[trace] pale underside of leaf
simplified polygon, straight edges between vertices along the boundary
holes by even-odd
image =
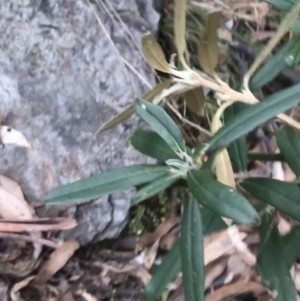
[[[150,34],[145,34],[142,38],[142,50],[146,60],[153,68],[162,72],[167,73],[172,73],[172,68],[171,68],[166,60],[164,53],[161,47],[157,42],[154,37]]]
[[[195,114],[199,116],[204,116],[204,109],[205,99],[203,89],[202,87],[196,87],[198,88],[194,89],[188,91],[183,94],[184,98],[189,109]]]
[[[235,189],[236,189],[236,184],[235,182],[233,169],[227,149],[222,149],[217,155],[215,161],[216,172],[217,180],[222,183]],[[231,105],[228,101],[222,105],[217,111],[213,118],[211,126],[211,133],[214,134],[223,126],[221,120],[221,115],[222,117],[224,111],[227,107]]]
[[[183,64],[185,63],[184,56],[184,55],[186,48],[185,31],[186,33],[186,16],[187,4],[187,0],[176,0],[175,3],[175,13],[174,30],[175,42],[179,58]]]
[[[199,62],[204,71],[212,76],[218,61],[218,35],[217,31],[220,23],[220,19],[221,15],[219,11],[217,11],[209,14],[205,25],[201,40],[199,45],[198,54]]]

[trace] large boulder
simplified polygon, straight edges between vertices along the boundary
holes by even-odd
[[[20,184],[28,201],[41,201],[50,189],[116,167],[137,163],[146,162],[144,157],[126,146],[126,140],[137,124],[136,118],[132,118],[126,122],[105,133],[97,139],[93,138],[98,127],[132,102],[134,98],[141,95],[155,82],[153,74],[144,59],[140,50],[140,42],[142,34],[149,31],[155,34],[160,16],[153,6],[152,0],[101,0],[97,1],[81,0],[11,0],[0,2],[0,113],[4,118],[2,123],[10,126],[23,133],[32,146],[32,150],[8,144],[0,152],[0,173],[13,179]],[[83,244],[115,236],[123,229],[129,206],[129,193],[122,192],[75,207],[43,207],[39,209],[39,216],[68,216],[75,217],[79,224],[77,228],[63,235],[75,237]]]

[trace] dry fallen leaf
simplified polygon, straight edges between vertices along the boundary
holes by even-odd
[[[89,301],[97,301],[97,299],[89,293],[85,291],[81,290],[82,291],[78,291],[77,294],[81,296],[84,300]]]
[[[173,217],[158,226],[155,231],[151,233],[147,233],[141,236],[138,241],[136,247],[136,251],[138,251],[142,248],[150,245],[161,238],[166,234],[176,225],[180,222],[180,218],[178,217]]]
[[[227,258],[222,258],[216,262],[213,263],[206,266],[205,271],[205,289],[209,288],[217,277],[222,274],[222,273],[225,269],[227,264]]]
[[[159,239],[146,251],[144,259],[144,265],[147,270],[151,269],[152,266],[155,260],[157,253],[157,252],[159,245],[160,239]]]
[[[10,295],[12,301],[24,301],[20,296],[20,290],[27,286],[34,278],[34,276],[29,276],[31,277],[26,278],[19,282],[14,285],[11,290]]]
[[[295,173],[294,173],[288,165],[287,163],[282,163],[283,167],[284,175],[284,180],[287,182],[291,182],[295,181],[296,177]]]
[[[23,147],[30,148],[31,146],[30,144],[22,133],[10,127],[6,126],[2,125],[4,126],[1,126],[1,139],[3,144],[14,144]]]
[[[256,295],[258,295],[264,292],[265,288],[260,284],[255,282],[249,282],[239,281],[229,285],[226,285],[216,290],[205,298],[205,301],[220,301],[232,296],[246,293],[251,292]]]
[[[24,195],[20,186],[18,183],[7,177],[2,175],[0,175],[0,186],[2,187],[8,192],[12,194],[19,199],[24,200],[25,200]],[[33,212],[33,209],[32,210]]]
[[[172,232],[168,233],[162,237],[159,243],[159,245],[160,249],[165,250],[170,250],[174,244],[178,237],[178,233],[171,231]]]
[[[252,266],[255,262],[255,258],[253,254],[249,251],[246,245],[243,241],[247,236],[247,234],[239,231],[238,227],[232,226],[225,230],[215,233],[209,236],[204,237],[204,264],[206,265],[225,255],[230,255],[236,252],[239,252],[241,258],[246,262]]]
[[[73,255],[76,250],[80,247],[80,245],[78,241],[74,239],[70,239],[62,244],[61,246],[52,253],[50,257],[41,268],[38,273],[34,280],[34,283],[39,285],[44,284],[50,279],[51,279],[54,274],[62,268]]]
[[[33,218],[33,210],[25,200],[23,199],[18,198],[13,194],[4,189],[1,185],[0,188],[0,216],[5,219],[27,219],[29,220]]]
[[[250,280],[249,279],[251,272],[251,267],[247,264],[245,262],[239,255],[238,253],[237,253],[230,256],[227,263],[227,274],[228,274],[225,280],[225,283],[228,283],[237,276],[241,276],[246,282]]]

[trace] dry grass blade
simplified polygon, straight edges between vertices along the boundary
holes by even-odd
[[[73,219],[67,218],[34,218],[30,220],[26,219],[20,220],[21,219],[15,220],[0,220],[0,232],[20,233],[21,232],[38,232],[57,231],[73,229],[77,226],[77,222]]]
[[[172,73],[172,69],[171,68],[166,60],[164,53],[161,47],[157,42],[154,37],[150,34],[147,34],[143,36],[142,41],[142,50],[146,60],[149,64],[151,66],[155,69],[165,73]]]
[[[176,0],[175,3],[175,12],[174,29],[175,43],[177,50],[178,55],[180,60],[182,64],[186,67],[184,56],[186,48],[186,42],[185,38],[186,28],[186,16],[187,4],[187,0]]]
[[[217,11],[208,15],[207,19],[202,36],[199,46],[198,53],[198,57],[200,65],[207,74],[212,75],[214,74],[214,70],[217,64],[218,60],[218,29],[220,22],[221,14]]]
[[[119,113],[107,122],[100,127],[95,134],[95,136],[127,120],[134,112],[134,108],[132,104],[125,109],[121,112]],[[166,89],[172,84],[173,80],[174,79],[168,79],[161,82],[159,83],[155,86],[149,91],[144,94],[143,94],[141,98],[147,101],[151,101],[159,94],[165,89]]]
[[[73,255],[76,250],[80,247],[80,245],[77,240],[73,239],[70,239],[52,253],[50,257],[45,263],[39,271],[37,275],[34,280],[34,283],[39,285],[44,284],[50,279],[51,279],[54,274],[62,268]]]
[[[199,116],[204,116],[204,107],[205,99],[203,89],[202,87],[198,87],[198,88],[190,90],[184,93],[183,96],[189,109],[195,114]]]

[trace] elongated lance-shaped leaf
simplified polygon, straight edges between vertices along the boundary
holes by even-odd
[[[235,189],[236,187],[232,165],[229,156],[227,149],[223,149],[217,153],[215,160],[216,177],[219,182],[229,186]],[[224,110],[232,103],[228,102],[227,103],[223,103],[218,109],[214,116],[213,117],[211,124],[211,133],[213,134],[219,130],[223,125],[221,119],[221,115],[222,117]]]
[[[184,54],[186,49],[186,42],[185,38],[186,28],[186,18],[187,4],[187,0],[175,0],[175,6],[174,27],[174,31],[175,43],[177,50],[179,58],[181,62],[185,62],[184,58]]]
[[[299,36],[294,40],[296,40],[294,45],[291,48],[288,53],[285,57],[284,60],[286,64],[289,69],[295,69],[296,65],[299,63],[300,55],[300,40]],[[296,25],[299,26],[299,23]]]
[[[260,245],[259,247],[256,268],[262,279],[262,283],[268,287],[273,292],[273,301],[297,301],[294,283],[291,277],[287,262],[285,259],[285,247],[283,244],[277,228],[272,216],[265,214],[260,227]]]
[[[136,99],[134,104],[136,112],[140,118],[144,120],[150,127],[166,141],[173,151],[177,153],[181,153],[181,152],[185,151],[185,143],[182,135],[177,125],[172,119],[164,110],[164,109],[157,105],[155,105],[138,98]]]
[[[180,238],[173,244],[172,248],[164,258],[161,265],[156,269],[150,281],[145,288],[145,301],[153,301],[157,300],[157,298],[161,296],[167,286],[175,277],[180,271],[181,267],[180,246]]]
[[[169,282],[171,282],[180,271],[181,269],[181,261],[180,246],[181,242],[179,238],[174,244],[171,249],[168,253],[164,258],[161,265],[156,269],[150,281],[146,286],[145,291],[145,301],[153,301],[160,297],[166,288]],[[202,208],[201,210],[203,234],[208,235],[210,234],[226,228],[227,226],[220,217],[220,216],[206,208]]]
[[[300,175],[300,139],[299,135],[295,130],[288,126],[285,126],[276,133],[276,141],[281,153],[286,161],[290,167],[295,173],[298,178]]]
[[[210,234],[221,230],[227,228],[227,226],[220,216],[214,212],[204,207],[202,207],[201,210],[202,223],[203,233],[204,235],[208,235]]]
[[[172,73],[172,68],[171,68],[166,60],[164,53],[161,47],[157,42],[154,37],[150,34],[145,34],[142,38],[142,50],[146,60],[149,64],[150,65],[155,69],[165,73]]]
[[[191,195],[190,198],[185,202],[181,226],[181,241],[180,248],[182,268],[183,278],[183,284],[185,300],[194,301],[199,301],[204,300],[204,264],[202,228],[201,216],[198,203]]]
[[[249,153],[248,156],[248,160],[253,161],[285,161],[283,155],[281,154],[275,154],[257,153]]]
[[[170,168],[167,166],[143,165],[134,165],[132,166],[127,166],[115,169],[84,179],[56,188],[49,192],[45,199],[45,204],[68,204],[91,200],[107,194],[128,189],[134,186],[153,181],[161,176],[170,174]]]
[[[217,32],[220,22],[221,15],[219,11],[209,13],[204,29],[199,46],[198,53],[198,57],[200,65],[205,72],[211,75],[213,75],[216,66],[218,61],[218,34]]]
[[[264,2],[266,2],[270,4],[279,9],[289,11],[292,9],[294,4],[295,4],[296,0],[264,0]]]
[[[195,114],[199,116],[204,116],[204,112],[205,98],[204,94],[203,89],[202,87],[196,87],[198,88],[194,89],[188,91],[183,94],[183,96],[189,109]]]
[[[300,102],[300,83],[287,89],[283,90],[268,97],[261,102],[246,108],[224,126],[212,137],[208,141],[202,152],[212,151],[227,146],[232,142],[248,133],[254,129],[259,125],[269,120],[279,114],[286,111],[296,105]]]
[[[111,119],[102,125],[97,131],[95,135],[99,134],[125,121],[129,118],[131,117],[134,112],[134,106],[130,105]],[[147,101],[151,101],[159,94],[165,89],[169,87],[173,81],[172,79],[168,79],[161,82],[159,83],[155,86],[149,91],[144,94],[143,94],[142,98]]]
[[[178,172],[174,171],[174,173],[172,170],[172,173],[163,176],[157,179],[139,190],[131,199],[131,205],[135,205],[155,195],[161,191],[167,188],[177,181],[179,179],[182,177],[182,174]]]
[[[214,180],[209,172],[200,170],[192,170],[188,173],[187,178],[188,188],[198,202],[209,209],[223,216],[231,219],[237,223],[246,224],[258,224],[259,218],[255,210],[245,198],[233,189]]]
[[[298,221],[300,221],[300,188],[297,184],[284,182],[279,180],[263,178],[249,178],[244,180],[240,184],[240,186],[256,198],[269,204],[273,206]]]
[[[285,254],[285,258],[287,262],[287,266],[289,270],[296,261],[300,254],[300,242],[299,244],[300,238],[300,227],[298,226],[294,228],[292,228],[292,229],[289,233],[282,238],[282,242],[284,247]]]
[[[238,171],[239,172],[243,172],[244,174],[247,170],[247,151],[248,153],[247,146],[246,137],[244,136],[234,141],[229,145],[228,150],[229,155],[231,160]],[[238,114],[246,107],[245,104],[241,103],[235,103],[226,109],[224,116],[225,121],[225,125]]]
[[[164,162],[169,159],[180,159],[179,157],[161,137],[156,132],[137,129],[131,137],[129,141],[132,146],[141,153],[153,158],[157,159],[162,162]]]
[[[255,90],[258,89],[272,81],[277,75],[287,67],[284,59],[296,42],[296,39],[292,39],[279,48],[279,49],[274,56],[267,61],[259,70],[252,79],[250,83],[251,90]]]

